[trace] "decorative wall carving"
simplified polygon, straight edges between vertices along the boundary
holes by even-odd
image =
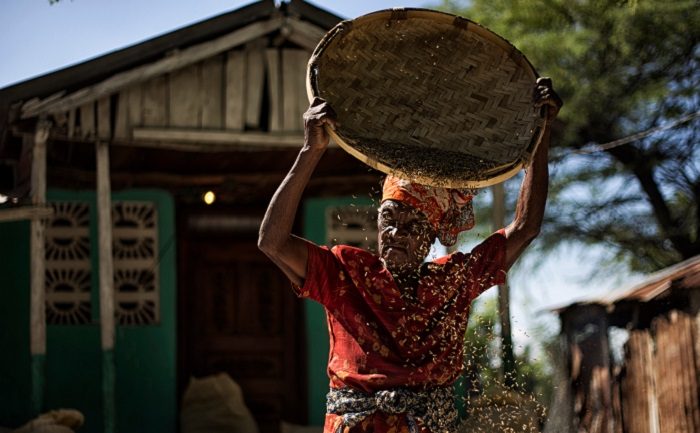
[[[48,324],[68,325],[87,324],[91,322],[91,301],[90,242],[89,235],[90,225],[88,204],[80,202],[55,202],[50,204],[54,210],[54,217],[47,222],[45,234],[45,258],[46,262],[45,285],[46,320]]]
[[[154,203],[137,201],[119,201],[112,204],[114,276],[115,306],[116,321],[120,325],[143,325],[159,323],[160,302],[158,276],[158,256],[157,211]]]
[[[160,303],[158,261],[157,211],[154,203],[138,201],[117,201],[112,206],[115,314],[118,325],[143,325],[159,323]],[[46,299],[46,320],[49,325],[71,325],[88,324],[92,322],[91,276],[90,207],[88,203],[75,201],[51,202],[55,214],[47,224],[45,245],[46,269],[45,279]]]

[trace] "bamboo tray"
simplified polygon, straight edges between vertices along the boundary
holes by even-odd
[[[376,169],[424,184],[436,186],[478,188],[498,183],[514,175],[529,162],[541,138],[544,124],[544,112],[534,107],[532,99],[537,73],[525,56],[506,40],[472,21],[450,14],[424,9],[395,9],[379,11],[340,23],[326,34],[312,54],[307,70],[307,93],[310,101],[317,95],[329,102],[338,115],[338,129],[328,131],[334,141],[351,154]]]

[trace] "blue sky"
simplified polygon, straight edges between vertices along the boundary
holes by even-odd
[[[48,0],[2,0],[0,7],[3,25],[0,41],[0,88],[119,49],[176,29],[241,7],[250,1],[191,0],[63,0],[51,6]],[[628,283],[626,274],[616,273],[600,275],[593,281],[588,278],[594,271],[593,262],[606,251],[599,249],[585,249],[573,246],[565,246],[546,258],[530,256],[511,275],[514,322],[516,342],[524,343],[534,324],[543,322],[556,328],[556,320],[551,316],[543,315],[541,311],[552,305],[561,305],[574,299],[601,293]],[[333,0],[315,3],[343,17],[351,18],[376,10],[399,6],[408,7],[425,7],[438,1],[408,0],[397,1],[369,0],[350,1]],[[476,204],[487,202],[489,194],[482,194]],[[488,296],[496,294],[492,288]]]
[[[106,53],[173,30],[238,8],[252,2],[233,0],[64,0],[49,6],[49,0],[2,0],[0,11],[3,21],[2,37],[0,41],[0,56],[3,60],[3,66],[0,70],[0,88],[25,79]],[[427,2],[419,0],[387,1],[379,0],[344,1],[333,0],[315,3],[323,8],[347,18],[354,17],[376,10],[399,6],[410,7],[424,6]]]

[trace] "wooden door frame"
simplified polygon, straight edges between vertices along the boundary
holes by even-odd
[[[192,370],[191,348],[194,335],[192,326],[187,326],[188,322],[187,318],[193,316],[189,290],[192,264],[190,258],[197,251],[192,251],[193,244],[204,241],[221,242],[227,240],[257,243],[257,229],[252,233],[226,234],[215,232],[206,235],[195,232],[188,227],[188,219],[193,215],[229,215],[262,217],[265,209],[257,208],[219,208],[213,211],[203,205],[199,206],[195,205],[179,203],[176,209],[176,219],[178,251],[177,264],[178,291],[177,296],[177,391],[178,413],[181,408],[182,397],[189,381],[189,374]],[[284,407],[282,415],[287,421],[305,425],[308,421],[307,357],[306,352],[307,338],[304,331],[304,312],[303,301],[298,299],[292,311],[285,310],[285,322],[289,321],[290,315],[297,315],[295,322],[295,338],[285,341],[285,353],[296,353],[296,363],[299,367],[294,385],[297,392],[292,400],[296,407]]]

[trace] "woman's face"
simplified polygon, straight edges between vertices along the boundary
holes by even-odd
[[[399,274],[417,270],[427,256],[436,237],[435,231],[423,213],[403,203],[392,200],[385,200],[380,207],[378,214],[378,239],[379,255],[384,261],[387,268],[394,274]]]

